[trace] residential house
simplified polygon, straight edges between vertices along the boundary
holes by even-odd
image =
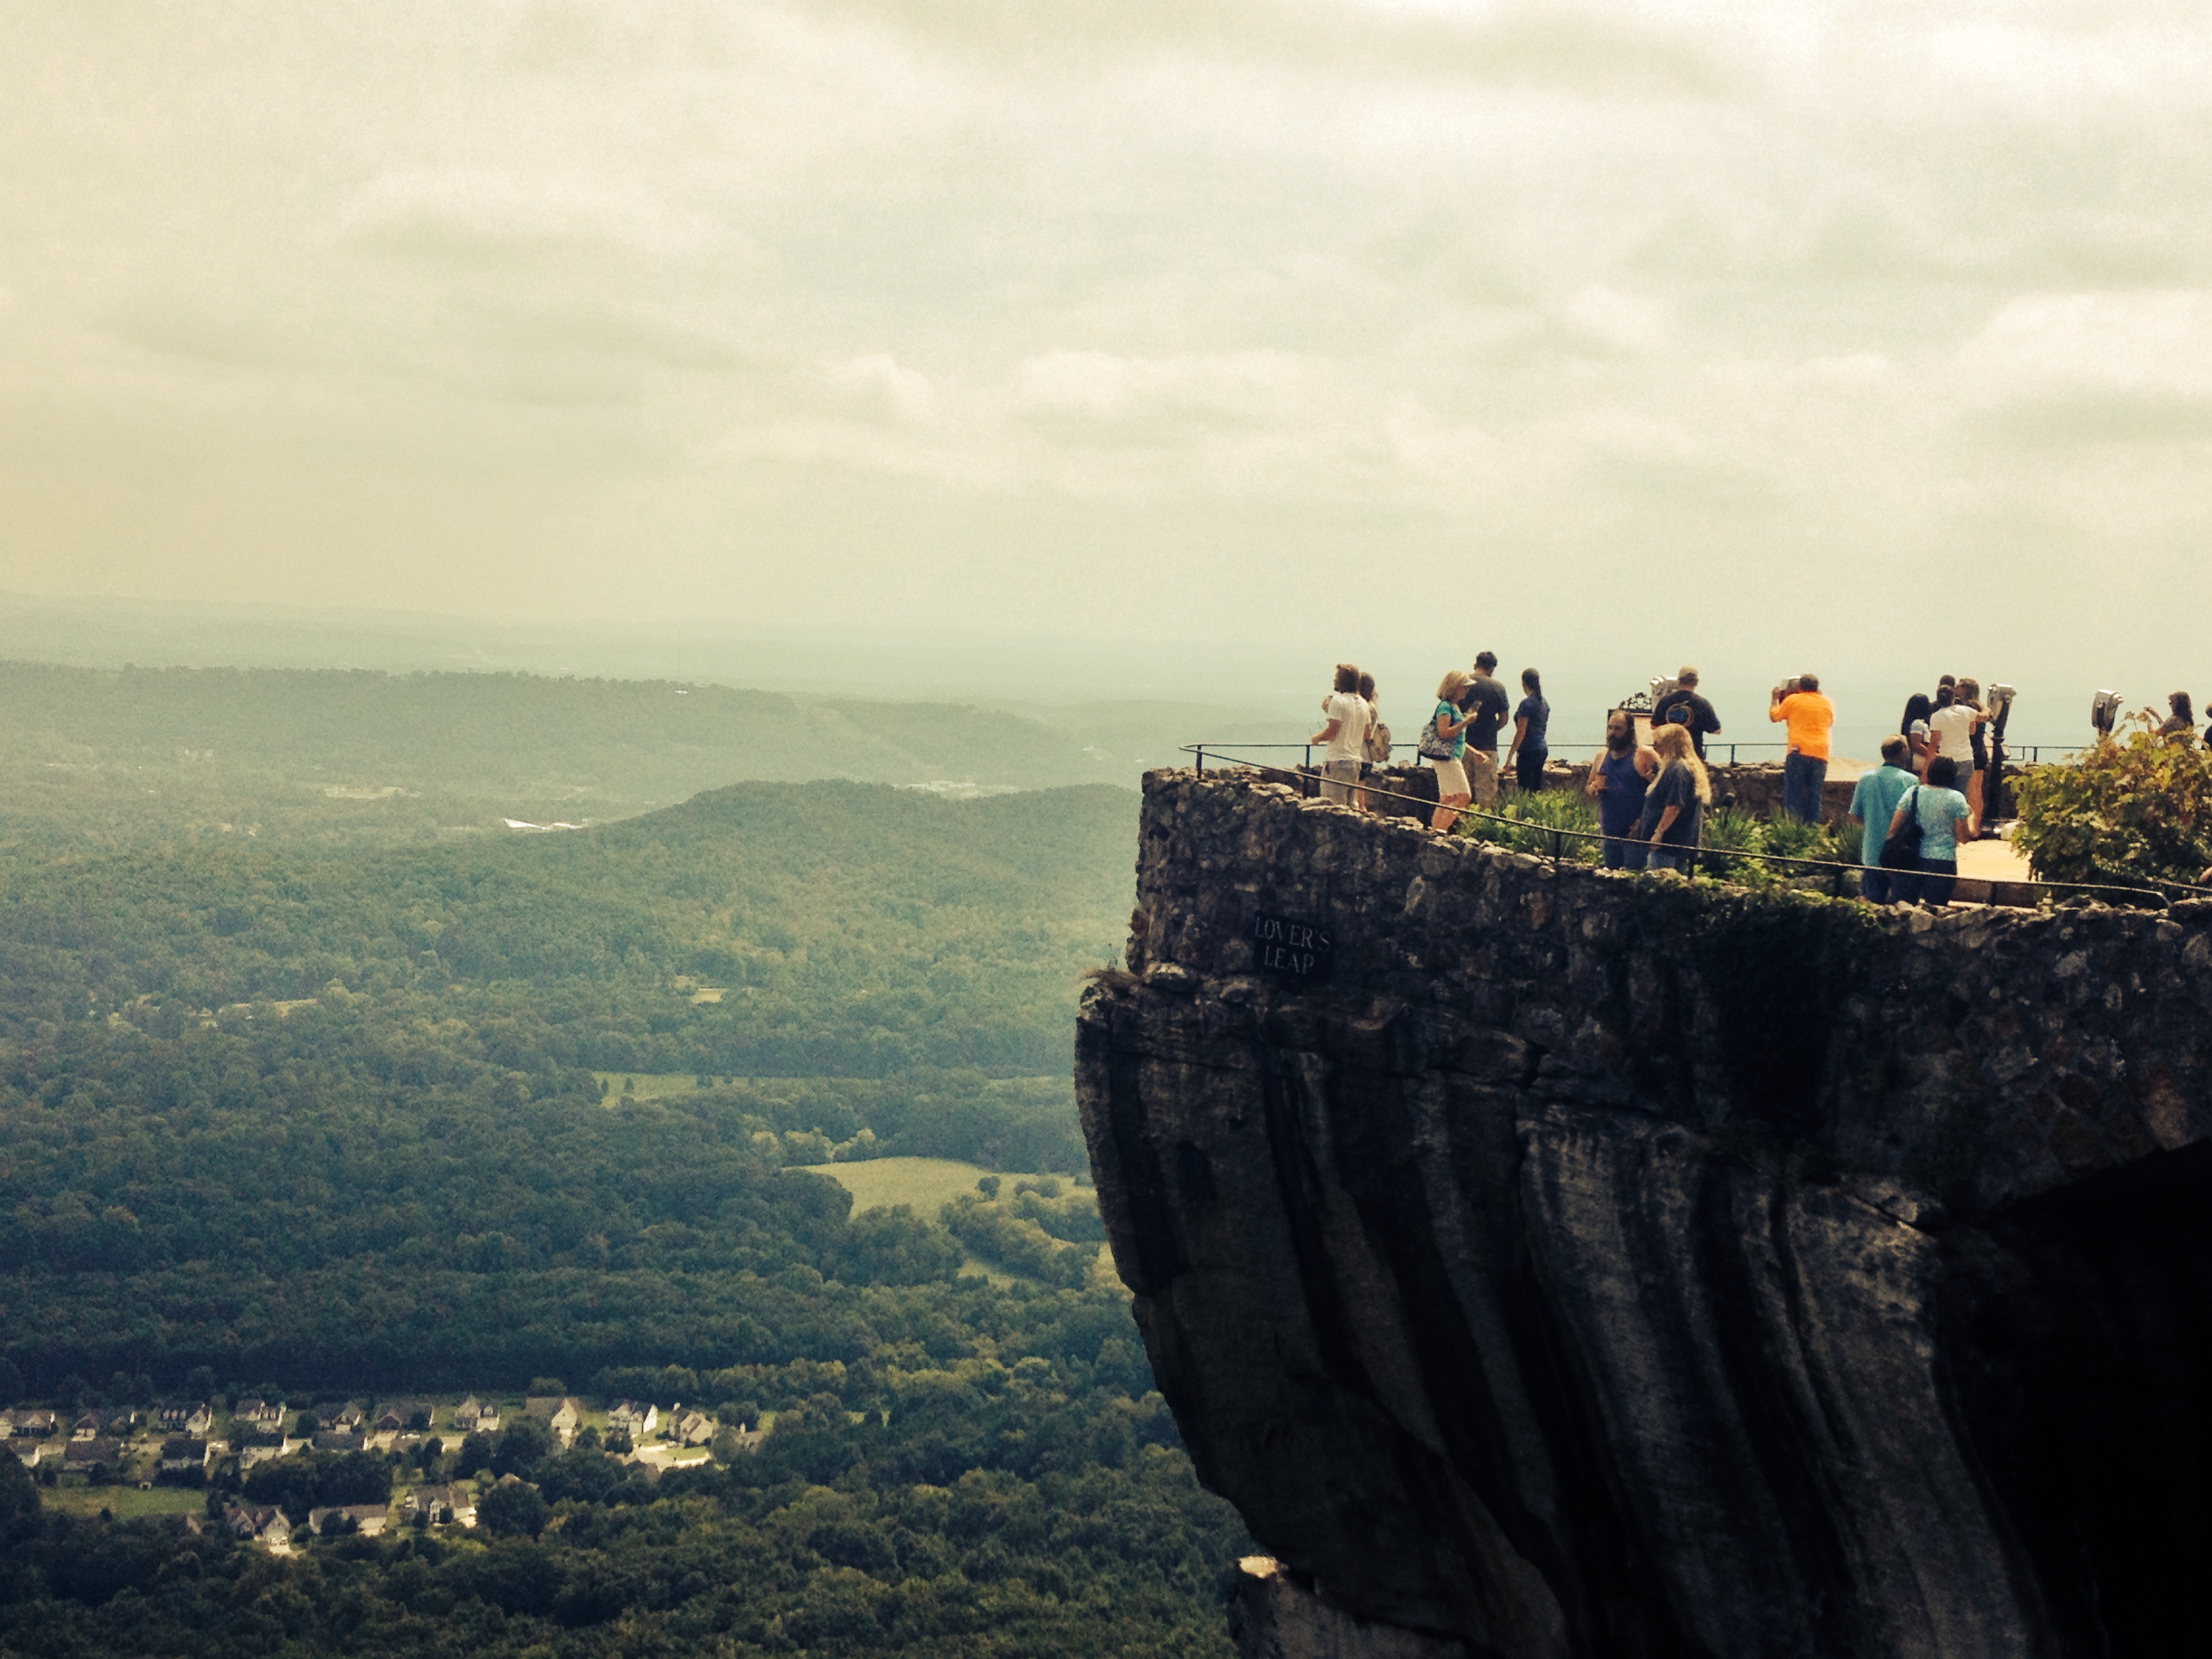
[[[460,1524],[471,1527],[475,1521],[474,1498],[469,1488],[455,1485],[437,1485],[417,1487],[406,1498],[412,1516],[421,1517],[428,1525]]]
[[[380,1434],[398,1432],[406,1425],[400,1413],[395,1408],[386,1407],[377,1414],[373,1424],[374,1431]]]
[[[42,1408],[18,1408],[9,1414],[13,1435],[21,1437],[50,1437],[55,1431],[58,1419],[52,1411]]]
[[[274,1506],[227,1504],[224,1510],[224,1522],[234,1535],[242,1540],[254,1540],[272,1547],[289,1544],[292,1526],[282,1510]]]
[[[165,1440],[160,1450],[157,1467],[163,1474],[204,1469],[209,1461],[210,1444],[205,1439],[196,1437],[176,1437]]]
[[[481,1416],[484,1408],[474,1396],[471,1396],[455,1408],[454,1421],[456,1428],[465,1433],[475,1431],[478,1429]]]
[[[158,1425],[164,1431],[204,1437],[212,1425],[213,1413],[206,1401],[179,1401],[166,1404],[161,1410]]]
[[[657,1407],[651,1402],[617,1401],[609,1413],[608,1430],[610,1433],[619,1431],[629,1433],[634,1441],[644,1439],[653,1433],[659,1420]]]
[[[352,1530],[363,1536],[376,1536],[385,1529],[388,1520],[388,1505],[368,1504],[350,1505],[319,1507],[310,1510],[307,1526],[314,1534],[324,1535],[337,1531]],[[352,1528],[345,1528],[338,1517],[352,1522]]]
[[[562,1445],[568,1446],[573,1443],[579,1431],[583,1425],[584,1412],[582,1401],[570,1396],[562,1400],[551,1415],[550,1424],[552,1432]]]
[[[257,1436],[241,1440],[238,1449],[239,1467],[241,1474],[262,1462],[274,1460],[285,1455],[284,1443],[281,1437]]]
[[[103,1437],[70,1441],[63,1453],[62,1469],[66,1473],[88,1473],[97,1466],[113,1472],[121,1462],[121,1443],[118,1439]]]
[[[366,1440],[358,1433],[337,1431],[320,1431],[313,1437],[313,1447],[319,1451],[356,1452],[366,1449]]]
[[[9,1449],[25,1468],[37,1468],[45,1449],[41,1443],[34,1441],[16,1441],[10,1443]]]
[[[106,1413],[96,1409],[90,1409],[82,1413],[71,1424],[70,1438],[88,1440],[100,1437],[106,1426]]]
[[[680,1404],[672,1408],[671,1419],[664,1432],[668,1438],[684,1447],[707,1444],[714,1437],[717,1427],[713,1420],[696,1410],[682,1408]]]
[[[235,1409],[234,1415],[254,1429],[265,1431],[278,1430],[283,1425],[285,1408],[283,1401],[253,1399],[240,1401]]]

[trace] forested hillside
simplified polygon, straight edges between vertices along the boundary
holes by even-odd
[[[1215,1581],[1243,1540],[1231,1514],[1197,1489],[1146,1369],[1124,1291],[1100,1272],[1088,1195],[981,1191],[937,1214],[852,1209],[843,1188],[794,1164],[908,1151],[1019,1170],[1081,1167],[1066,1073],[1079,974],[1110,958],[1127,909],[1134,794],[1097,787],[962,801],[854,784],[744,785],[578,834],[419,845],[17,843],[0,872],[0,1385],[69,1408],[215,1385],[227,1395],[520,1389],[533,1379],[669,1376],[732,1419],[775,1419],[762,1450],[650,1483],[596,1453],[509,1456],[547,1506],[533,1536],[408,1535],[324,1544],[281,1562],[229,1540],[27,1510],[16,1517],[0,1601],[0,1650],[11,1652],[1195,1653],[1220,1648]]]

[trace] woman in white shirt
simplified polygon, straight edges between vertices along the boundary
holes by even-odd
[[[1958,700],[1952,686],[1939,688],[1936,708],[1929,722],[1935,745],[1934,757],[1954,761],[1958,778],[1965,784],[1963,796],[1978,824],[1982,806],[1983,782],[1981,772],[1974,766],[1974,732],[1988,718],[1978,708]]]

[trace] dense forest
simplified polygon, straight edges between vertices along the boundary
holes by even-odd
[[[573,834],[427,842],[115,838],[99,832],[19,837],[0,860],[0,1386],[61,1406],[135,1402],[191,1387],[291,1395],[509,1388],[550,1376],[608,1391],[665,1377],[732,1419],[765,1411],[775,1427],[759,1450],[651,1480],[592,1450],[501,1453],[533,1492],[515,1525],[317,1541],[289,1558],[167,1521],[88,1517],[6,1477],[0,1651],[27,1654],[356,1652],[1188,1654],[1223,1650],[1217,1585],[1243,1537],[1231,1510],[1198,1489],[1149,1375],[1086,1190],[993,1181],[938,1213],[868,1210],[805,1163],[913,1152],[1013,1170],[1082,1168],[1066,1077],[1079,974],[1111,958],[1127,908],[1134,794],[1100,787],[951,801],[907,790],[825,783],[734,786],[659,812]],[[623,1077],[671,1073],[692,1086],[628,1091]]]

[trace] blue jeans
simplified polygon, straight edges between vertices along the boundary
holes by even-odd
[[[1647,843],[1607,834],[1601,842],[1601,857],[1604,868],[1640,870],[1646,866]]]
[[[1896,900],[1896,872],[1875,865],[1866,865],[1862,868],[1861,896],[1868,902],[1883,905]]]
[[[1648,845],[1646,867],[1652,871],[1673,870],[1689,873],[1695,859],[1695,849],[1684,845],[1666,843],[1656,843]]]
[[[1785,756],[1784,775],[1784,809],[1786,814],[1808,823],[1818,823],[1822,814],[1823,792],[1828,763],[1826,759],[1816,759],[1793,750]]]

